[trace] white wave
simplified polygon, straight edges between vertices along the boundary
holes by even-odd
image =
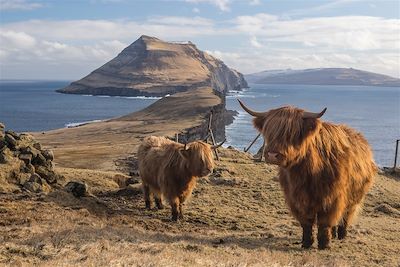
[[[281,96],[279,95],[265,94],[264,94],[262,94],[263,97],[267,97],[276,98]]]
[[[163,98],[161,97],[143,96],[117,96],[99,95],[95,95],[85,94],[81,96],[88,96],[106,98],[118,98],[131,99],[135,99],[152,100],[157,100]],[[166,97],[170,96],[169,94],[164,97]]]
[[[90,121],[80,122],[69,123],[65,124],[65,127],[68,128],[72,128],[80,126],[87,124],[98,122],[102,122],[104,120],[94,120]]]
[[[141,96],[135,96],[133,97],[122,97],[120,98],[133,99],[137,99],[152,100],[157,100],[163,98],[161,97],[157,97]]]
[[[249,95],[240,94],[236,95],[228,95],[225,97],[230,98],[256,98],[256,96],[254,95]]]

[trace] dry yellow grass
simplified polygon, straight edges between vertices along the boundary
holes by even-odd
[[[298,224],[291,216],[286,206],[276,177],[278,172],[275,167],[253,161],[249,155],[229,149],[223,149],[215,173],[209,177],[200,179],[191,199],[185,208],[186,220],[176,223],[170,222],[170,209],[146,211],[138,184],[119,191],[117,183],[119,173],[63,168],[58,168],[67,180],[82,180],[90,186],[92,195],[78,199],[61,190],[44,195],[8,194],[0,195],[0,265],[16,266],[21,265],[66,266],[78,265],[87,266],[398,266],[400,246],[400,182],[397,178],[380,175],[376,177],[376,183],[367,197],[365,206],[356,223],[351,227],[348,238],[343,241],[334,240],[330,250],[320,251],[316,249],[304,250],[300,248],[301,230]]]

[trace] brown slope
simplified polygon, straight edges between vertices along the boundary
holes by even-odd
[[[177,133],[186,133],[190,128],[192,138],[199,137],[204,134],[204,124],[211,110],[216,110],[219,114],[225,110],[220,97],[216,96],[210,87],[202,87],[161,99],[144,110],[127,115],[120,118],[112,119],[107,121],[89,124],[73,128],[66,128],[54,130],[43,133],[34,133],[35,138],[48,148],[54,150],[56,162],[59,166],[90,169],[117,170],[118,161],[124,160],[133,154],[142,138],[148,135],[173,136]]]

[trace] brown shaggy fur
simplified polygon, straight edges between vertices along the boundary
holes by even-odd
[[[328,248],[331,236],[337,234],[339,239],[343,239],[346,235],[348,226],[367,192],[371,186],[377,170],[369,144],[360,133],[344,125],[337,125],[314,118],[303,119],[304,110],[293,107],[284,107],[268,111],[263,116],[255,117],[253,121],[255,127],[263,134],[265,141],[265,155],[266,161],[280,166],[280,183],[285,195],[286,201],[292,213],[300,223],[303,229],[303,235],[302,246],[306,248],[311,247],[313,240],[312,229],[315,222],[318,226],[318,247],[322,249]]]
[[[162,209],[162,204],[161,195],[170,203],[172,210],[172,220],[183,219],[182,206],[185,201],[190,195],[196,183],[196,178],[210,174],[214,167],[213,155],[210,145],[200,141],[195,141],[187,144],[186,147],[182,144],[175,142],[163,137],[150,136],[144,139],[138,150],[139,170],[143,185],[146,208],[151,209],[150,195],[153,194],[158,208]]]

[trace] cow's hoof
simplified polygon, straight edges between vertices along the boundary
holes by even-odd
[[[331,228],[331,232],[332,238],[337,238],[337,226],[335,226]]]
[[[301,243],[302,244],[302,248],[308,249],[311,248],[314,242],[314,238],[312,236],[308,238],[304,238],[303,236],[303,239]]]
[[[347,235],[347,229],[345,227],[341,226],[338,227],[337,235],[339,240],[340,240],[344,239]]]
[[[318,249],[322,250],[326,249],[330,249],[330,242],[325,240],[323,241],[319,241],[318,244]]]
[[[312,243],[302,243],[302,246],[301,247],[305,249],[310,249],[312,247]]]
[[[147,210],[151,210],[151,205],[150,201],[146,201],[145,203],[145,207]]]

